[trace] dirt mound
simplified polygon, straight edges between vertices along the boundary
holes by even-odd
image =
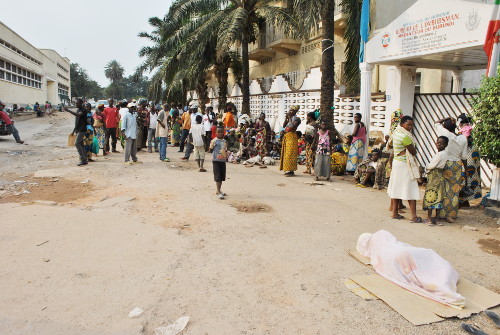
[[[252,202],[233,202],[229,204],[240,212],[249,213],[264,213],[271,212],[273,208],[268,205],[262,203]]]

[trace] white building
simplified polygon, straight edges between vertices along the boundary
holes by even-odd
[[[20,107],[33,104],[37,101],[41,106],[48,100],[53,106],[69,100],[71,83],[70,72],[70,60],[59,55],[56,51],[48,49],[38,49],[32,45],[0,21],[0,100],[9,107],[16,103]]]

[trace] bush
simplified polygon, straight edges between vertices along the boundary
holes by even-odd
[[[477,96],[472,99],[472,116],[475,124],[473,134],[474,140],[483,158],[488,160],[497,167],[500,167],[500,66],[496,77],[484,77],[480,87],[477,92]]]

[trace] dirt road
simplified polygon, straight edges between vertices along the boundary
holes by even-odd
[[[346,277],[372,272],[346,254],[346,249],[353,249],[360,233],[386,229],[407,243],[436,250],[464,276],[500,294],[498,255],[481,249],[478,240],[500,239],[497,223],[473,208],[463,212],[455,224],[442,227],[432,227],[389,219],[388,200],[385,191],[356,188],[348,178],[317,186],[306,185],[312,178],[301,174],[293,178],[282,177],[277,166],[264,169],[228,165],[228,179],[222,188],[229,196],[224,200],[216,199],[210,160],[207,173],[198,173],[193,162],[180,162],[176,148],[167,148],[171,163],[160,162],[157,154],[139,153],[140,165],[124,166],[122,154],[112,154],[84,167],[77,167],[77,150],[65,146],[74,121],[70,115],[58,113],[54,117],[17,122],[17,126],[27,145],[17,145],[12,138],[0,137],[0,334],[123,335],[154,334],[155,328],[168,325],[181,316],[191,316],[184,334],[200,335],[269,334],[449,334],[460,334],[460,320],[449,320],[431,325],[415,327],[381,301],[364,301],[348,290],[341,281]],[[484,315],[477,315],[468,320],[491,334],[496,332]],[[141,317],[130,319],[128,314],[135,306],[145,310]],[[465,224],[476,227],[479,231],[461,231]]]

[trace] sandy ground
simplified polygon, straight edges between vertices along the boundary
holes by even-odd
[[[124,166],[122,154],[112,154],[84,167],[78,167],[76,150],[65,145],[73,124],[73,116],[59,113],[52,117],[18,122],[17,126],[27,145],[17,145],[11,137],[0,137],[0,334],[28,334],[123,335],[154,334],[155,327],[166,326],[182,316],[191,316],[184,334],[366,334],[368,329],[370,334],[460,334],[460,320],[454,319],[416,328],[381,301],[365,301],[351,293],[341,281],[346,277],[373,272],[346,254],[361,233],[386,229],[407,243],[433,249],[452,263],[462,275],[500,294],[498,242],[500,235],[496,221],[486,217],[476,208],[465,209],[455,224],[435,228],[389,219],[388,200],[385,191],[355,188],[350,178],[337,178],[331,183],[310,186],[311,177],[302,175],[292,178],[282,177],[277,166],[264,169],[228,165],[228,180],[222,185],[228,199],[215,198],[211,162],[207,162],[208,173],[198,173],[193,162],[180,162],[176,148],[167,148],[171,163],[160,163],[157,154],[139,153],[140,165]],[[467,320],[491,334],[499,333],[482,313]],[[136,306],[146,310],[142,317],[131,319],[127,315]],[[463,225],[477,226],[478,231],[461,231]]]

